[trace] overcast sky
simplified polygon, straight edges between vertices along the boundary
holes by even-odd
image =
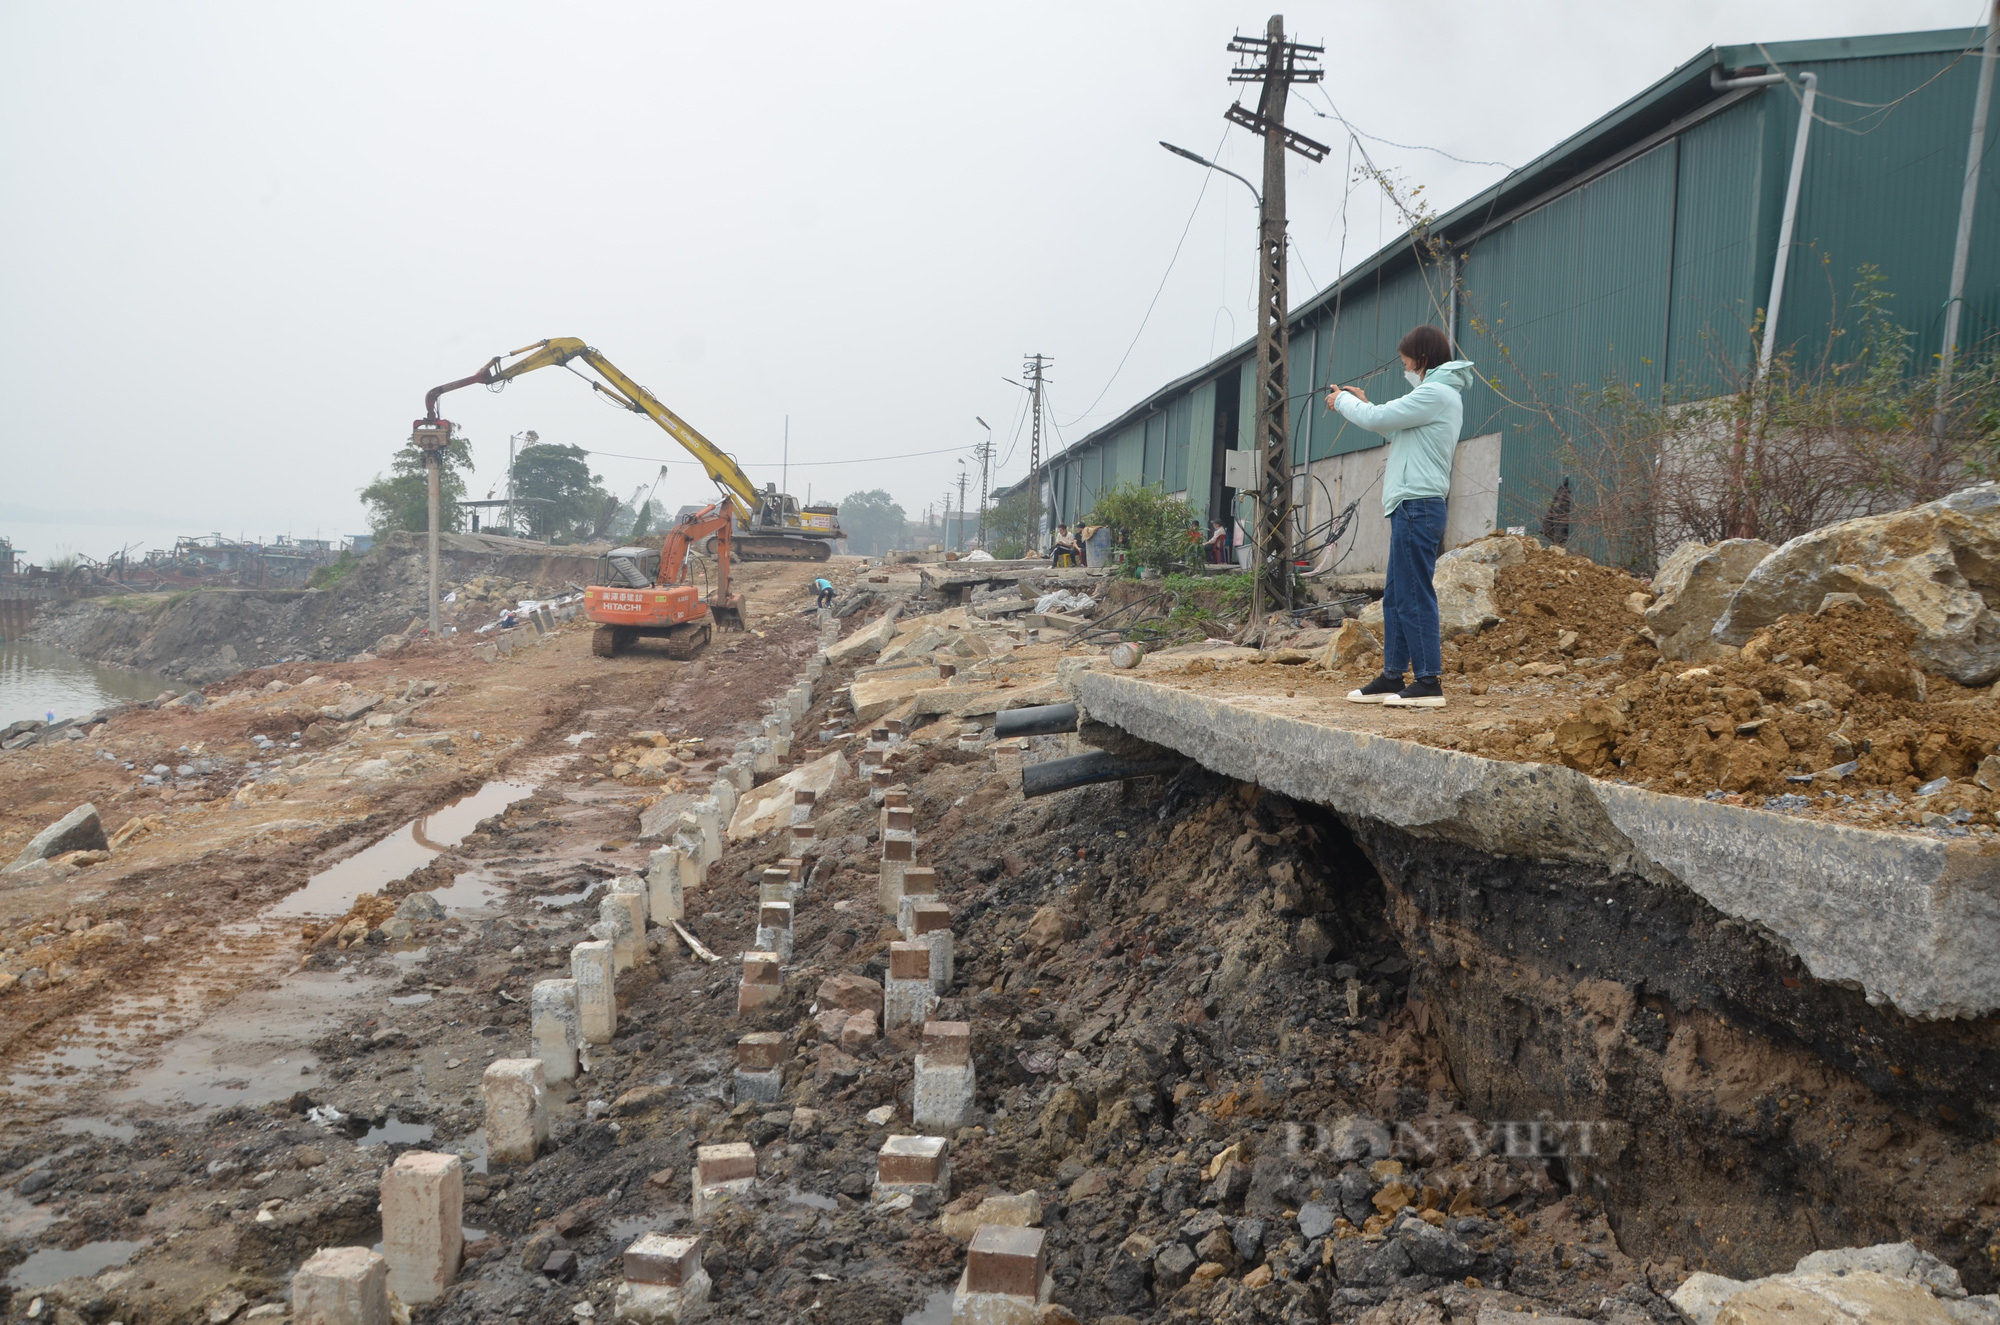
[[[821,500],[879,486],[917,517],[953,486],[986,418],[998,442],[996,485],[1026,472],[1020,356],[1050,354],[1054,421],[1070,440],[1249,333],[1254,215],[1247,190],[1160,150],[1166,138],[1255,176],[1256,141],[1223,125],[1231,31],[1261,32],[1269,9],[1179,2],[974,5],[677,4],[4,4],[0,19],[0,531],[32,556],[164,546],[177,534],[340,536],[366,529],[356,491],[387,466],[431,386],[545,336],[585,338],[764,480],[776,481],[789,416],[792,492]],[[1975,25],[1976,0],[1515,3],[1442,8],[1354,2],[1291,6],[1287,27],[1328,47],[1325,93],[1361,131],[1474,161],[1524,163],[1712,44]],[[567,372],[546,369],[493,394],[474,388],[446,399],[477,457],[476,496],[502,481],[510,432],[591,448],[606,486],[625,495],[669,464],[659,495],[672,507],[713,495],[693,462],[645,419],[608,408]],[[1295,300],[1395,237],[1378,189],[1346,186],[1347,139],[1316,90],[1294,96],[1292,123],[1337,148],[1328,163],[1291,168]],[[1505,172],[1365,139],[1369,152],[1444,209]]]

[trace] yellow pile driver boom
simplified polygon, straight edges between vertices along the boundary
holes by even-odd
[[[604,380],[588,380],[592,388],[622,407],[647,416],[691,453],[722,491],[734,515],[739,531],[731,543],[736,557],[743,560],[827,560],[831,542],[843,536],[834,505],[799,506],[791,496],[777,493],[773,484],[760,493],[736,461],[605,358],[599,351],[576,338],[550,338],[492,359],[478,373],[431,389],[426,396],[426,420],[437,422],[439,396],[468,385],[496,385],[539,368],[567,365],[579,358]]]

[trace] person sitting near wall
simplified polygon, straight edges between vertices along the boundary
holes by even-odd
[[[1051,550],[1051,566],[1057,568],[1078,566],[1081,561],[1081,549],[1066,523],[1058,526]]]
[[[503,610],[498,623],[498,629],[511,629],[518,625],[518,618],[513,608],[508,608]]]

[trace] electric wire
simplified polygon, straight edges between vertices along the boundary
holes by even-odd
[[[1982,50],[1984,38],[1983,28],[1975,28],[1979,36],[1941,69],[1908,91],[1888,102],[1876,103],[1841,97],[1825,91],[1816,92],[1816,100],[1826,100],[1860,108],[1866,112],[1851,120],[1833,120],[1815,111],[1812,117],[1816,122],[1859,136],[1871,133],[1882,125],[1897,107],[1941,79],[1972,53]],[[1786,86],[1797,102],[1803,103],[1803,94],[1796,79],[1773,58],[1764,44],[1758,43],[1757,48],[1764,57],[1770,69],[1784,77]],[[1875,123],[1866,128],[1853,127],[1869,119],[1875,119]]]
[[[1205,169],[1201,186],[1171,257],[1135,334],[1104,386],[1083,413],[1070,420],[1071,427],[1088,417],[1108,392],[1119,376],[1140,339],[1174,268],[1205,195],[1208,184],[1215,172]],[[1211,158],[1219,153],[1227,137],[1227,127],[1210,154]]]
[[[1333,108],[1331,115],[1308,105],[1307,109],[1316,116],[1336,120],[1351,134],[1402,150],[1417,150],[1430,152],[1461,164],[1476,166],[1497,166],[1511,171],[1518,168],[1509,163],[1495,160],[1477,160],[1464,158],[1431,145],[1399,143],[1361,130],[1344,117],[1328,98],[1329,106]]]

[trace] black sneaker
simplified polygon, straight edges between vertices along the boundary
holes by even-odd
[[[1439,677],[1419,677],[1409,686],[1402,689],[1399,693],[1388,696],[1382,701],[1385,707],[1414,708],[1443,708],[1446,703]]]
[[[1361,688],[1350,691],[1347,696],[1348,702],[1361,703],[1384,703],[1405,687],[1401,675],[1393,676],[1384,673]]]

